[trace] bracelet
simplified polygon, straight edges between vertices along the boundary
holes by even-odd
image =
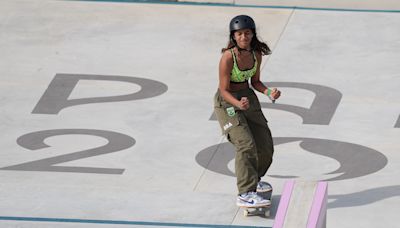
[[[268,88],[267,89],[267,94],[265,95],[270,96],[272,91],[272,90]]]

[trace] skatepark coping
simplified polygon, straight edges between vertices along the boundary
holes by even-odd
[[[327,193],[328,187],[327,182],[305,181],[296,181],[292,180],[286,182],[283,191],[274,223],[273,228],[294,228],[298,227],[317,228],[326,228],[327,203]]]
[[[256,4],[258,3],[250,4],[237,3],[234,1],[226,1],[194,0],[183,0],[185,1],[177,0],[66,0],[69,1],[80,1],[97,2],[136,3],[159,4],[184,5],[190,5],[194,6],[196,5],[203,6],[226,7],[235,7],[258,8],[280,9],[299,10],[303,10],[326,11],[333,11],[356,12],[383,13],[400,13],[400,10],[394,9],[380,9],[358,8],[348,8],[326,7],[319,7],[296,5],[274,5]]]

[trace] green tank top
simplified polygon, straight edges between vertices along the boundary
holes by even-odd
[[[234,63],[231,73],[230,81],[238,83],[247,81],[250,78],[256,74],[257,68],[257,64],[258,64],[256,56],[254,51],[253,50],[254,65],[251,69],[245,70],[243,71],[239,69],[234,51],[232,50],[234,49],[230,49],[231,52],[233,57]]]

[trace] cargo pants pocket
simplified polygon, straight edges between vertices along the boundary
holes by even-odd
[[[238,112],[232,107],[226,107],[228,108],[220,107],[215,107],[214,109],[216,116],[221,128],[222,134],[227,135],[232,128],[238,126],[240,123],[240,116]]]

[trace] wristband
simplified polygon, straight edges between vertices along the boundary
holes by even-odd
[[[268,88],[267,89],[267,94],[265,95],[270,96],[272,91],[272,90]]]

